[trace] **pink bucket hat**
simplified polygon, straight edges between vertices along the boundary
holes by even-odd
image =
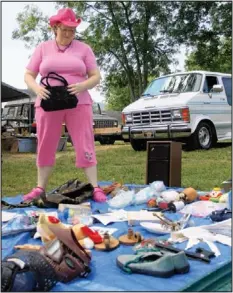
[[[55,15],[49,18],[49,22],[51,26],[53,26],[58,23],[61,23],[66,26],[73,27],[77,27],[81,22],[81,18],[76,19],[76,16],[72,9],[68,8],[63,8],[58,11],[57,15]]]

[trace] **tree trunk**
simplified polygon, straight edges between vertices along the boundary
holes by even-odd
[[[148,5],[148,3],[146,3],[145,8],[145,27],[144,31],[143,42],[146,49],[148,46],[148,30],[151,14],[150,16],[150,11]],[[147,87],[148,79],[148,68],[147,53],[147,49],[143,50],[143,88],[145,89]]]
[[[135,53],[135,56],[137,67],[138,81],[139,93],[142,93],[143,89],[142,80],[141,66],[140,62],[139,55],[136,42],[134,36],[132,28],[132,24],[130,23],[128,11],[127,7],[124,2],[120,2],[122,5],[125,11],[126,20],[130,34]]]
[[[131,70],[126,53],[124,47],[123,41],[121,36],[119,27],[116,16],[115,15],[113,11],[112,2],[108,2],[110,12],[112,17],[112,21],[115,28],[117,32],[120,42],[121,50],[123,55],[124,63],[126,68],[126,72],[128,79],[130,92],[132,101],[136,100],[136,97],[133,84],[134,76],[131,71]]]

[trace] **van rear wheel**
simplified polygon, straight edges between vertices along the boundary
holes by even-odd
[[[136,151],[145,151],[147,146],[147,141],[143,140],[139,140],[131,139],[130,141],[132,148]]]
[[[216,135],[213,128],[209,123],[205,122],[200,122],[195,131],[190,137],[187,143],[186,148],[189,150],[199,149],[203,149],[207,150],[211,148],[216,142],[217,141],[216,136]]]

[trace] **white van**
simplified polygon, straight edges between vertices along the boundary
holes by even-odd
[[[146,149],[146,141],[159,139],[185,142],[188,149],[210,149],[217,141],[231,139],[231,115],[232,93],[232,79],[230,74],[202,71],[191,71],[189,72],[175,73],[157,78],[151,82],[140,98],[123,109],[122,114],[123,123],[122,134],[125,141],[130,141],[134,150],[139,151]]]

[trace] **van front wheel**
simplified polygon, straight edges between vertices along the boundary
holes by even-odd
[[[147,144],[146,140],[140,140],[130,139],[130,141],[132,148],[136,151],[144,151],[146,150]]]
[[[205,149],[207,150],[211,148],[216,142],[216,136],[213,129],[210,124],[205,122],[201,122],[197,127],[194,133],[191,135],[187,144],[187,146],[189,150],[194,149]]]

